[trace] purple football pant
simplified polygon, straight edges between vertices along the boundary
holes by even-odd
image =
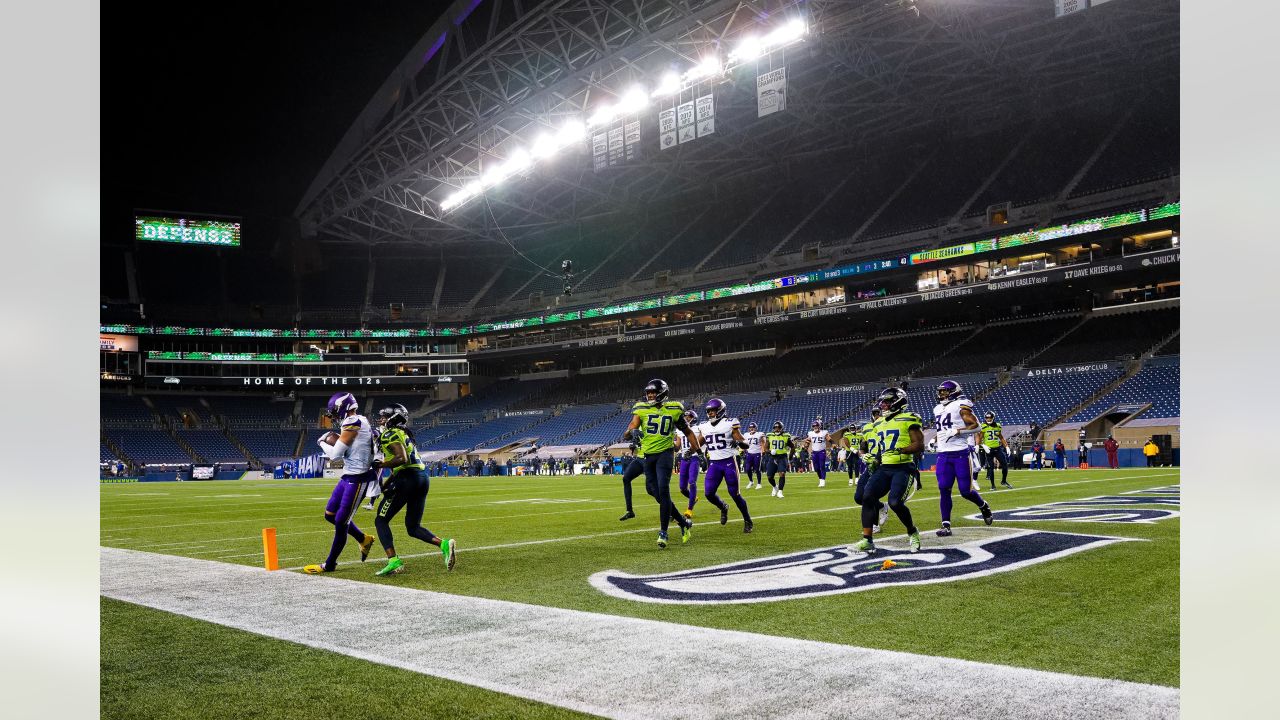
[[[694,459],[681,459],[679,466],[679,487],[681,494],[688,498],[688,509],[692,510],[696,503],[698,495],[697,481],[700,468],[698,460]]]
[[[336,566],[337,559],[345,546],[348,534],[362,543],[365,535],[351,519],[367,491],[369,482],[376,481],[376,474],[371,471],[354,475],[344,475],[335,486],[326,507],[325,519],[335,525],[334,536],[330,552],[325,562],[325,567],[331,569]]]
[[[728,492],[745,521],[750,519],[747,503],[739,491],[739,478],[736,465],[732,458],[710,461],[704,480],[704,493],[708,501],[716,507],[722,510],[727,509],[722,500],[718,498],[717,492],[722,481],[727,485]]]
[[[744,472],[750,482],[753,476],[757,478],[761,477],[761,465],[762,453],[746,453],[744,456]]]
[[[813,466],[820,480],[825,480],[828,468],[827,463],[827,454],[825,450],[812,451],[812,460]]]
[[[935,472],[940,493],[940,509],[942,522],[950,522],[952,506],[952,487],[958,480],[960,496],[981,508],[984,503],[973,482],[972,468],[970,464],[970,451],[965,450],[939,452],[937,455]]]

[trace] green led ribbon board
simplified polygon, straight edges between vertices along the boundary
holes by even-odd
[[[241,243],[241,223],[237,220],[135,215],[135,236],[138,241],[239,247]]]

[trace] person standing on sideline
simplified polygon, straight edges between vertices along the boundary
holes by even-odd
[[[1118,469],[1118,444],[1114,439],[1112,435],[1108,435],[1107,439],[1102,443],[1107,454],[1108,467],[1112,469]]]
[[[1143,448],[1143,453],[1145,457],[1148,468],[1157,467],[1157,461],[1160,450],[1158,446],[1154,443],[1153,439],[1149,437]]]
[[[1058,438],[1053,446],[1055,457],[1054,469],[1065,469],[1065,446],[1060,438]]]
[[[1038,470],[1043,469],[1043,464],[1044,448],[1043,443],[1037,439],[1031,445],[1032,458],[1031,469]]]

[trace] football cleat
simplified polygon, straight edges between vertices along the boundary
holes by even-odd
[[[876,548],[873,542],[870,538],[864,537],[856,543],[850,546],[849,549],[855,552],[861,552],[870,555],[874,554],[876,552]]]
[[[403,561],[397,556],[389,559],[385,566],[376,572],[374,576],[386,576],[401,573],[403,566]]]
[[[658,535],[657,542],[657,546],[660,548],[666,548],[668,541],[668,537],[666,532],[660,531]]]
[[[878,513],[878,520],[877,527],[885,525],[889,515],[889,509],[887,505],[881,502]]]
[[[780,488],[777,493],[777,497],[780,498],[784,498],[784,496],[783,492]]]
[[[635,512],[628,510],[624,515],[619,518],[619,521],[625,521],[631,519],[635,517]]]
[[[688,519],[692,519],[693,517],[693,511],[690,509],[686,509],[683,513],[684,517]]]
[[[985,503],[980,509],[984,523],[989,526],[993,523],[993,518],[989,504]]]
[[[326,567],[320,564],[312,564],[304,566],[303,570],[306,574],[320,574],[334,571],[337,567]]]
[[[909,542],[909,551],[912,553],[916,553],[920,551],[921,545],[921,539],[918,531],[910,534],[908,538]]]
[[[1013,489],[1013,487],[1008,481],[1004,480],[1001,481],[1002,486],[1009,489]]]
[[[360,544],[361,562],[365,561],[376,538],[372,535],[366,534],[363,540]]]
[[[688,542],[691,538],[693,524],[691,522],[686,525],[681,527],[681,538],[682,544]]]
[[[776,497],[778,494],[778,490],[776,486],[774,486],[771,491],[771,496],[772,496]]]
[[[373,510],[375,508],[374,507],[371,501],[362,506],[363,509]]]
[[[727,506],[720,508],[720,523],[722,526],[727,524],[728,518],[728,510]]]
[[[454,567],[456,563],[457,544],[455,539],[443,539],[441,547],[444,561],[447,569],[451,571]]]
[[[745,535],[753,532],[753,521],[747,518],[744,522],[744,527],[743,531]]]
[[[935,532],[937,536],[942,537],[951,536],[953,533],[951,529],[950,523],[944,521],[941,528]]]
[[[852,487],[853,485],[854,487],[855,483],[854,479],[850,478],[848,482],[848,485]]]
[[[825,487],[825,479],[821,479],[818,486],[820,488]]]
[[[879,534],[881,530],[881,526],[879,524],[875,524],[874,526],[873,524],[872,530],[873,534]]]

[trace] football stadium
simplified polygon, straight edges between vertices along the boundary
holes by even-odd
[[[203,68],[264,108],[238,114],[235,142],[187,128],[188,167],[136,184],[101,241],[100,377],[101,715],[108,718],[381,717],[468,718],[1171,718],[1180,716],[1180,374],[1179,3],[1174,0],[458,0],[349,28],[364,41],[325,48],[331,74],[290,82],[284,42],[266,62]],[[134,63],[167,87],[189,56],[140,47]],[[218,157],[245,158],[219,195],[191,177]],[[131,141],[142,159],[172,153],[143,121]],[[309,158],[286,166],[250,156],[268,142]],[[329,93],[359,100],[324,113]]]

